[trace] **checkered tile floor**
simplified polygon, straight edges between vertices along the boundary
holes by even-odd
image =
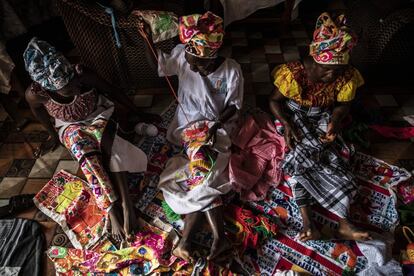
[[[267,99],[273,88],[270,78],[270,73],[276,65],[295,60],[307,54],[307,47],[309,39],[304,27],[300,22],[294,22],[290,33],[283,35],[272,27],[258,27],[253,26],[234,28],[227,32],[221,55],[233,58],[241,64],[245,80],[245,104],[267,109],[268,101]],[[37,159],[33,157],[32,151],[28,144],[37,147],[47,139],[47,133],[39,123],[32,123],[21,133],[14,131],[13,124],[0,108],[0,204],[6,204],[11,196],[24,193],[37,193],[56,171],[63,169],[78,175],[83,176],[76,161],[72,160],[66,149],[61,146],[54,152]],[[377,91],[373,89],[362,89],[360,95],[365,107],[378,109],[385,120],[395,125],[402,126],[406,125],[401,116],[414,114],[414,93],[399,89],[397,94],[393,86]],[[414,170],[414,144],[410,141],[401,141],[382,138],[374,133],[370,133],[371,146],[368,153],[388,162],[402,166],[410,170]],[[51,221],[35,210],[30,210],[19,216],[39,220],[44,228],[48,244],[63,245],[68,242],[61,230]],[[159,113],[167,107],[173,99],[170,95],[166,95],[161,99],[156,101],[152,107],[146,110]],[[46,266],[47,275],[51,275],[53,270],[48,262]],[[29,110],[22,110],[23,113],[29,114]]]

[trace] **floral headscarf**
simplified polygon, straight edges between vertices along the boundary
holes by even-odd
[[[320,15],[317,20],[312,42],[310,45],[310,54],[318,64],[348,64],[349,60],[349,53],[350,51],[356,43],[357,39],[356,37],[345,24],[345,16],[343,15],[338,16],[334,21],[329,14],[325,12]]]
[[[222,18],[210,12],[203,14],[196,14],[180,17],[179,22],[179,34],[181,42],[186,44],[185,51],[190,54],[202,58],[216,58],[218,54],[218,51],[222,44],[224,35],[223,24]]]

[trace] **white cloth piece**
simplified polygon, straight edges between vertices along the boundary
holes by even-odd
[[[398,262],[392,259],[392,246],[394,241],[393,237],[393,233],[382,233],[384,234],[371,233],[373,240],[365,241],[361,242],[357,242],[359,248],[362,254],[368,259],[367,268],[357,274],[362,276],[381,275],[387,276],[402,275],[402,271],[401,267]]]
[[[273,275],[276,276],[298,276],[301,275],[297,272],[292,270],[276,270],[275,274]]]
[[[285,0],[257,0],[253,1],[235,0],[220,0],[224,10],[224,25],[226,26],[235,21],[244,19],[258,10],[275,6],[281,3],[285,2]],[[295,0],[294,9],[295,9],[302,0]],[[292,18],[294,13],[292,11]]]
[[[148,162],[146,154],[140,149],[126,140],[117,135],[115,135],[111,151],[111,155],[110,159],[109,168],[111,172],[128,172],[133,173],[146,171]]]
[[[414,115],[406,115],[408,116],[403,116],[403,120],[404,118],[410,125],[414,126]]]
[[[198,73],[191,70],[189,65],[185,58],[184,45],[180,44],[175,47],[169,55],[158,50],[159,63],[158,68],[159,77],[177,75],[179,80],[178,96],[181,106],[178,106],[174,117],[167,132],[167,138],[172,144],[181,145],[181,132],[188,124],[203,120],[216,121],[224,110],[228,107],[234,105],[239,110],[242,105],[244,84],[243,77],[240,65],[232,59],[226,58],[216,71],[204,77]],[[237,114],[223,126],[227,133],[232,134],[237,126]]]
[[[359,276],[402,276],[403,274],[402,268],[400,264],[395,260],[392,260],[381,266],[377,264],[376,263],[372,264],[366,269],[357,274]]]
[[[190,174],[189,169],[189,158],[185,155],[177,155],[169,159],[164,170],[160,176],[158,187],[163,193],[164,199],[175,213],[180,214],[186,214],[198,211],[202,211],[209,208],[216,198],[227,193],[231,190],[232,186],[229,180],[228,173],[228,164],[230,156],[230,152],[231,140],[223,129],[218,129],[215,142],[214,147],[219,153],[217,157],[216,162],[209,175],[205,178],[203,182],[191,190],[187,190],[186,180]]]
[[[0,276],[18,276],[21,269],[21,267],[11,267],[3,266],[5,267],[0,267]]]

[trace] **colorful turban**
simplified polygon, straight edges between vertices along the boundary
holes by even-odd
[[[345,16],[341,15],[335,19],[335,23],[328,13],[322,13],[317,20],[312,42],[310,45],[310,54],[318,64],[348,64],[350,51],[357,41],[356,37],[345,24]]]
[[[59,52],[52,46],[50,44],[35,37],[29,43],[23,55],[26,69],[29,73],[32,80],[40,84],[44,88],[48,90],[55,91],[60,89],[67,85],[74,75],[74,70],[70,62]]]
[[[224,31],[223,28],[223,19],[210,12],[208,12],[202,15],[196,14],[180,17],[179,22],[179,34],[181,42],[186,44],[185,51],[190,54],[202,58],[216,58],[218,54],[218,51],[223,42]]]

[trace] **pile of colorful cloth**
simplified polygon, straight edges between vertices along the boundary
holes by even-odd
[[[263,200],[256,202],[241,202],[236,198],[225,198],[222,203],[227,205],[225,216],[226,231],[236,248],[236,266],[249,275],[273,275],[278,271],[292,270],[310,273],[314,275],[375,275],[379,270],[390,275],[400,272],[401,268],[386,254],[392,242],[391,237],[399,218],[396,208],[396,198],[394,189],[411,179],[411,175],[405,170],[385,163],[367,155],[357,153],[349,163],[356,175],[357,196],[350,212],[352,221],[357,225],[373,231],[374,241],[360,242],[333,240],[324,240],[301,242],[296,238],[302,226],[300,212],[292,193],[290,177],[282,177],[276,187],[272,185]],[[235,275],[226,268],[220,267],[201,258],[193,265],[176,259],[170,254],[177,237],[175,233],[183,230],[183,221],[179,215],[173,221],[169,221],[163,207],[164,198],[158,187],[160,177],[159,168],[164,168],[170,157],[180,153],[179,148],[168,144],[165,137],[166,129],[174,113],[174,106],[163,115],[160,134],[156,137],[145,140],[139,147],[149,156],[149,163],[154,165],[144,174],[134,174],[130,176],[130,190],[133,195],[140,194],[135,206],[144,214],[145,221],[137,234],[133,243],[122,249],[117,249],[106,237],[104,233],[106,223],[87,185],[80,179],[63,172],[58,173],[42,190],[36,197],[37,206],[45,213],[61,225],[70,239],[74,248],[50,247],[48,254],[60,275],[83,275],[85,271],[98,274],[108,273],[119,275],[149,274],[168,271],[174,275],[190,275],[195,271],[201,275]],[[325,238],[330,236],[337,227],[338,216],[320,207],[314,206],[314,222]],[[202,227],[195,237],[194,243],[201,248],[208,248],[212,241],[211,231]],[[192,172],[199,176],[203,171],[204,165]]]

